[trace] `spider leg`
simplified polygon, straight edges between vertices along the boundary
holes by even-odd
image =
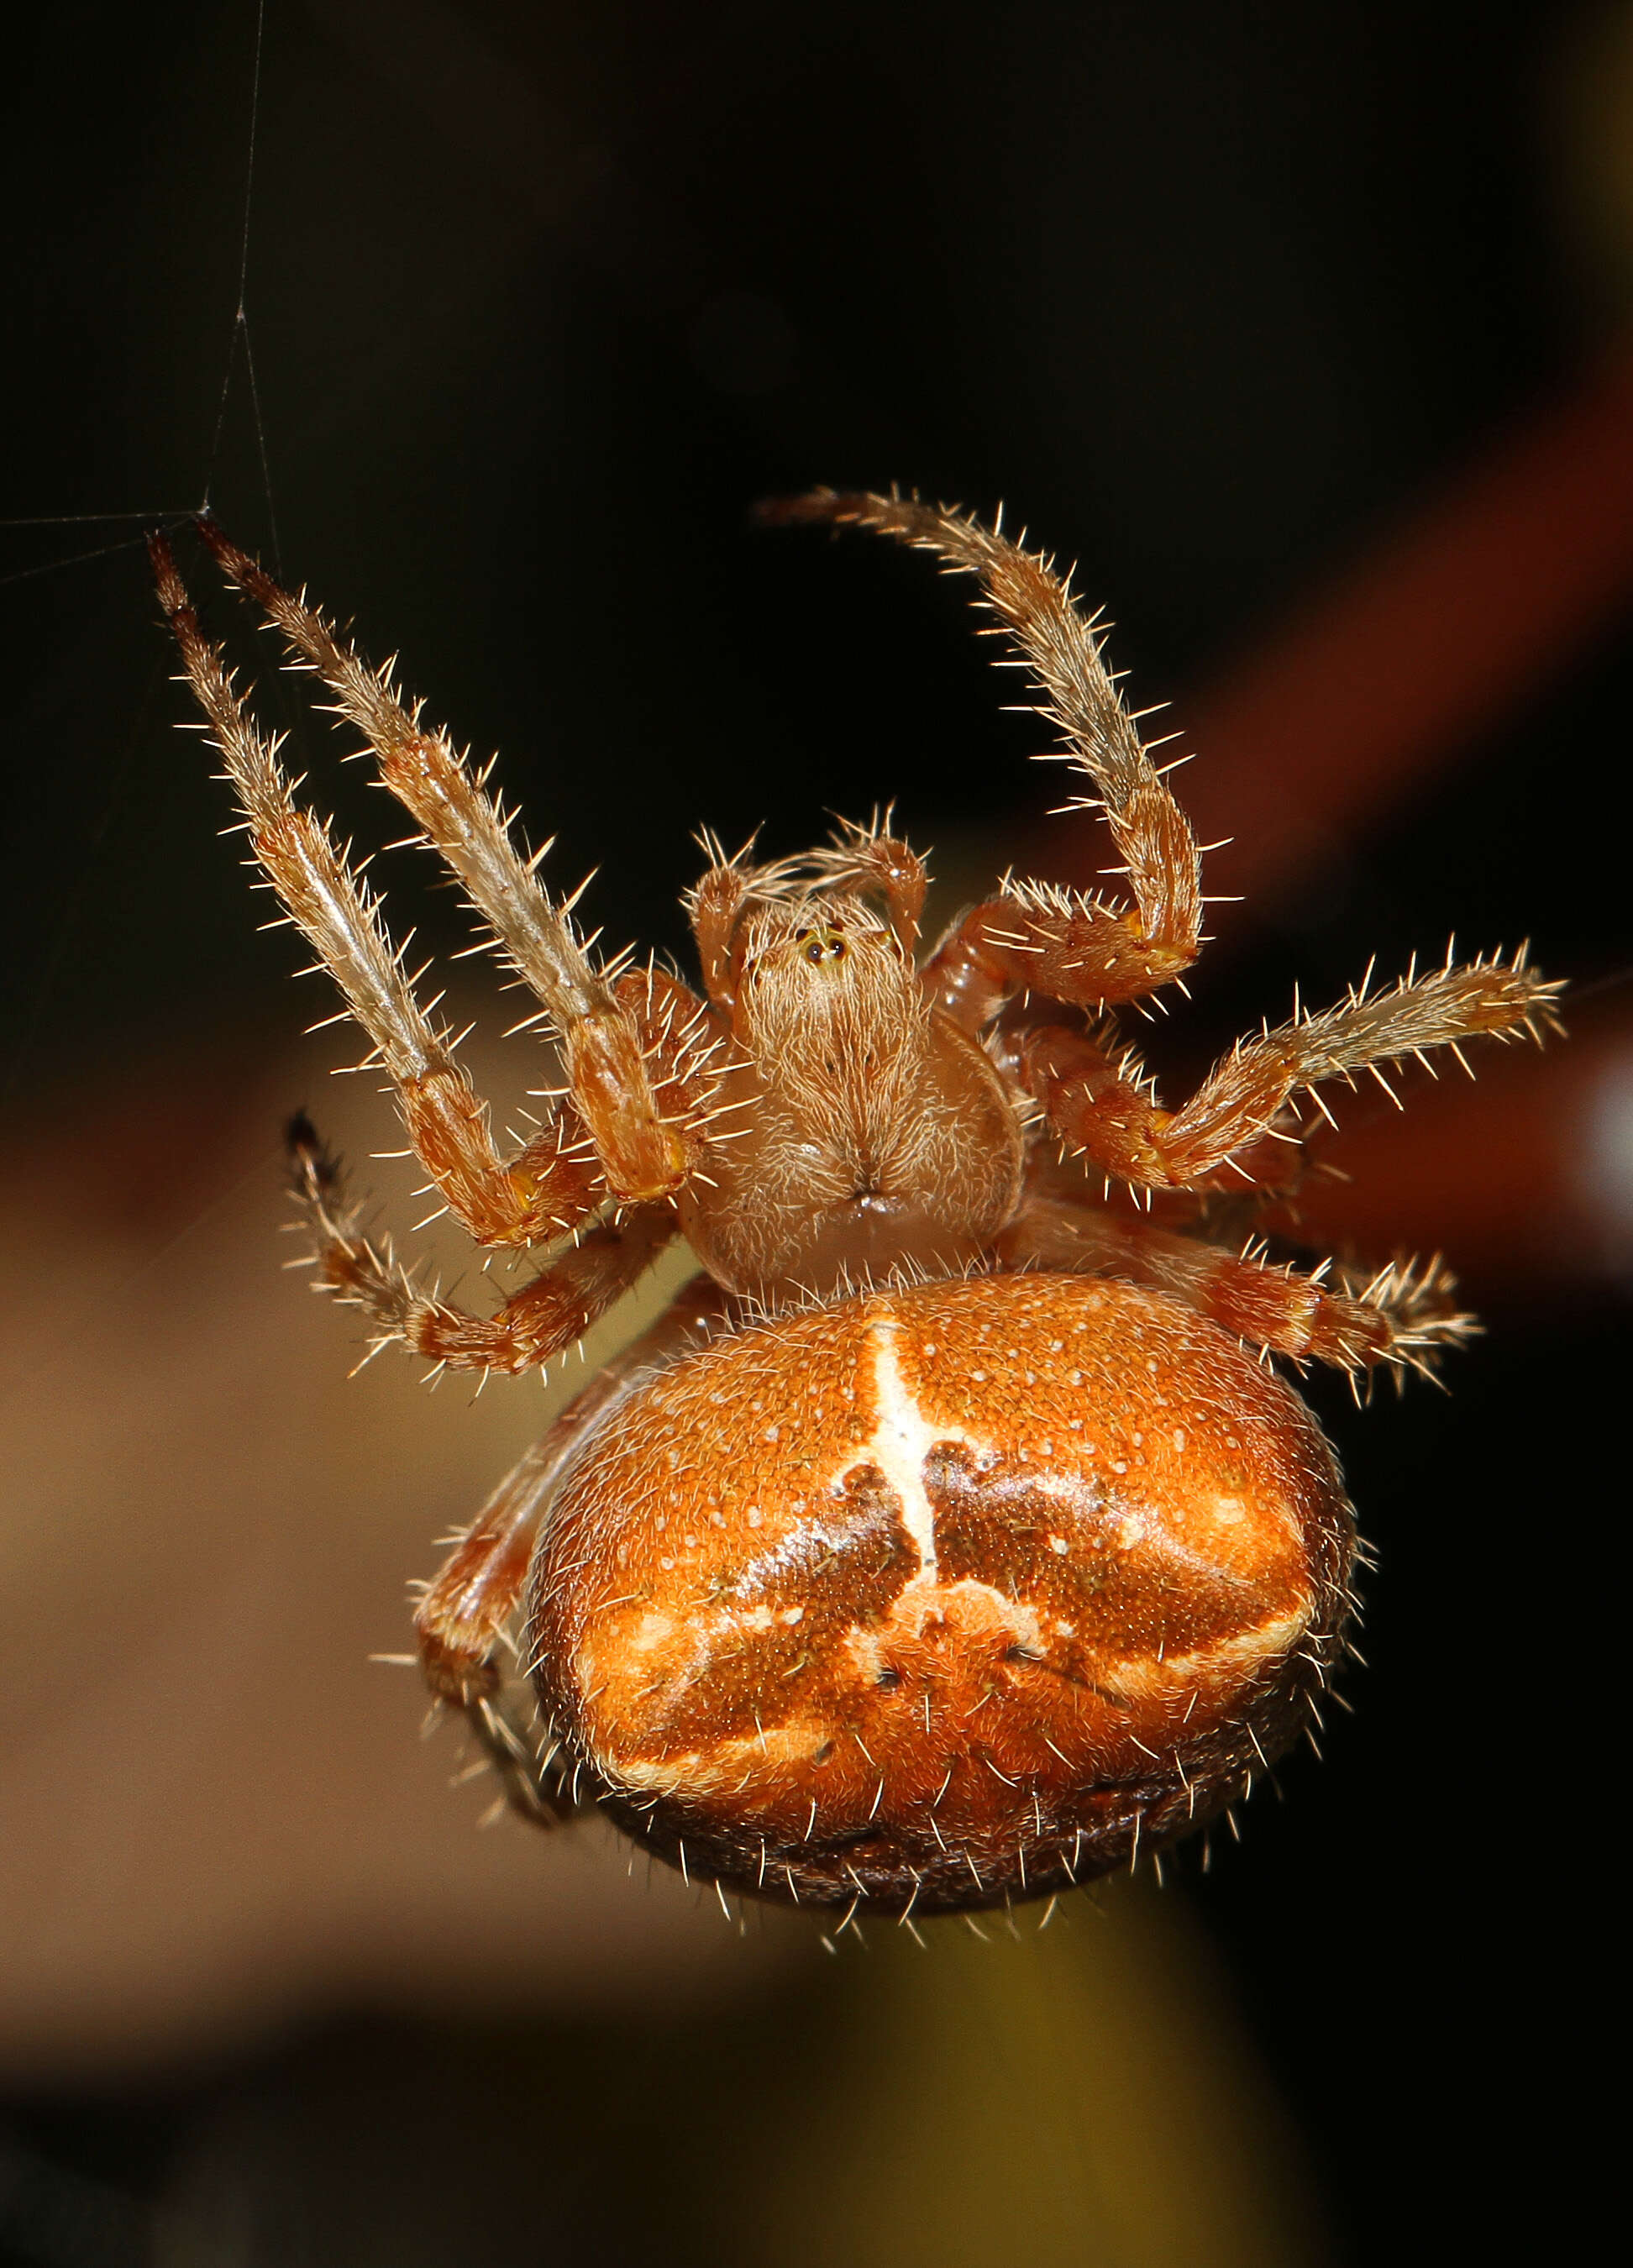
[[[1240,1043],[1208,1074],[1189,1101],[1175,1113],[1163,1109],[1085,1035],[1057,1026],[1033,1029],[1022,1042],[1023,1074],[1056,1135],[1109,1173],[1139,1188],[1196,1187],[1232,1170],[1252,1181],[1242,1154],[1268,1134],[1298,1091],[1367,1069],[1393,1097],[1380,1065],[1482,1034],[1504,1037],[1558,1027],[1555,1005],[1562,985],[1543,980],[1530,968],[1524,946],[1506,963],[1499,958],[1453,964],[1369,996],[1365,982],[1339,1005],[1320,1012],[1296,1012],[1290,1022]]]
[[[1006,1063],[1022,1086],[1037,1097],[1045,1122],[1085,1172],[1123,1181],[1136,1188],[1181,1189],[1199,1200],[1213,1194],[1280,1193],[1298,1180],[1304,1167],[1301,1138],[1291,1112],[1283,1108],[1239,1152],[1178,1185],[1165,1178],[1158,1144],[1167,1116],[1158,1102],[1155,1084],[1109,1023],[1091,1030],[1044,1021],[1010,1031],[1000,1026]]]
[[[1476,1326],[1454,1307],[1454,1282],[1438,1260],[1391,1266],[1367,1281],[1342,1278],[1347,1288],[1332,1288],[1320,1280],[1328,1266],[1312,1275],[1268,1263],[1251,1250],[1239,1254],[1138,1220],[1113,1216],[1093,1204],[1033,1193],[1000,1240],[998,1256],[1007,1267],[1030,1266],[1112,1276],[1167,1293],[1259,1348],[1302,1362],[1316,1360],[1355,1373],[1385,1365],[1430,1372],[1438,1349],[1468,1337]]]
[[[1038,711],[1062,732],[1069,761],[1086,777],[1092,792],[1073,798],[1069,807],[1101,810],[1111,830],[1134,902],[1131,908],[1032,883],[1016,882],[961,919],[924,972],[938,1002],[975,1029],[1014,992],[1030,990],[1078,1005],[1130,999],[1169,982],[1195,958],[1202,909],[1199,852],[1188,825],[1151,759],[1100,653],[1104,622],[1085,616],[1051,563],[958,510],[901,497],[820,490],[761,507],[767,521],[857,525],[937,553],[951,571],[972,573],[1041,695]]]
[[[842,821],[831,847],[807,854],[801,864],[821,885],[877,893],[883,897],[894,932],[905,955],[911,959],[916,952],[928,880],[924,861],[902,840],[887,832],[891,814],[887,809],[866,826]]]
[[[684,1129],[666,1119],[654,1095],[638,1025],[537,880],[536,861],[523,857],[511,838],[508,816],[462,762],[444,733],[427,730],[392,689],[389,670],[376,672],[336,636],[322,615],[284,589],[206,519],[199,522],[200,534],[226,575],[249,595],[332,691],[338,711],[359,732],[375,758],[382,782],[412,814],[427,841],[456,874],[509,963],[541,1004],[562,1041],[570,1085],[610,1189],[618,1197],[642,1200],[672,1195],[688,1177],[692,1149]]]
[[[536,1539],[563,1473],[583,1441],[653,1368],[689,1350],[723,1311],[724,1297],[706,1278],[693,1280],[654,1325],[600,1370],[496,1489],[422,1595],[414,1618],[422,1667],[436,1701],[463,1712],[483,1749],[498,1771],[509,1801],[526,1816],[544,1824],[573,1808],[545,1768],[540,1765],[504,1685],[500,1646],[525,1590]]]
[[[452,1211],[475,1239],[485,1244],[524,1244],[562,1234],[607,1199],[607,1189],[576,1121],[561,1113],[518,1155],[502,1163],[493,1143],[487,1108],[453,1059],[446,1035],[423,1010],[383,924],[379,905],[320,820],[298,805],[274,742],[265,739],[239,700],[217,647],[204,637],[165,538],[153,536],[149,546],[160,598],[195,696],[207,718],[240,804],[252,851],[287,914],[327,968],[394,1083],[414,1148]]]
[[[364,1311],[373,1326],[375,1347],[398,1341],[440,1367],[511,1373],[539,1366],[580,1339],[591,1323],[631,1286],[656,1255],[677,1233],[677,1217],[669,1204],[635,1205],[616,1223],[591,1230],[485,1317],[422,1291],[388,1248],[382,1252],[358,1233],[355,1214],[345,1205],[340,1172],[308,1122],[301,1116],[288,1130],[296,1193],[312,1233],[320,1287]]]
[[[779,877],[783,870],[776,866],[757,867],[749,863],[753,839],[734,854],[727,855],[715,834],[705,828],[699,838],[711,862],[683,901],[695,941],[706,992],[714,1008],[729,1016],[735,1003],[735,985],[732,964],[732,947],[739,917],[757,888]]]
[[[652,1090],[668,1122],[686,1124],[691,1143],[707,1146],[702,1126],[717,1086],[726,1035],[714,1011],[681,981],[651,961],[644,969],[627,973],[616,980],[613,993],[622,1010],[632,1019],[640,1039]]]
[[[1011,876],[998,895],[964,912],[940,942],[922,973],[933,1001],[972,1032],[978,1032],[1007,1001],[1023,992],[1096,1011],[1147,995],[1180,975],[1195,954],[1165,954],[1141,933],[1136,917],[1098,897]]]

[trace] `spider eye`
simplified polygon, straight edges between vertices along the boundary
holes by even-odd
[[[848,950],[847,942],[843,933],[831,927],[825,927],[806,934],[802,942],[803,955],[813,965],[828,961],[838,961],[844,957]]]

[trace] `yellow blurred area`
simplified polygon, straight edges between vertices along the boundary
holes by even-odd
[[[1633,302],[1633,6],[1617,0],[1582,14],[1558,57],[1546,124],[1564,238],[1574,253],[1588,291],[1612,317],[1624,318]]]

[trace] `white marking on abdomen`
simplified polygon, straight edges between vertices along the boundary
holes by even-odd
[[[970,1437],[955,1425],[928,1424],[901,1377],[895,1356],[896,1323],[886,1316],[871,1323],[878,1421],[873,1435],[857,1452],[853,1463],[871,1462],[882,1472],[900,1499],[902,1521],[919,1553],[923,1575],[934,1581],[937,1575],[935,1516],[922,1477],[924,1461],[931,1446],[948,1440],[968,1441]]]

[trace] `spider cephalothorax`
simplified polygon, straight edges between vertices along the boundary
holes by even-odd
[[[815,1292],[915,1267],[946,1273],[980,1256],[1011,1216],[1020,1184],[1023,1146],[1020,1122],[997,1066],[975,1038],[936,1008],[911,958],[923,870],[904,846],[878,834],[868,838],[890,918],[869,905],[843,866],[826,886],[790,891],[787,869],[715,868],[713,901],[739,887],[744,893],[717,981],[717,1002],[729,1017],[730,1043],[718,1071],[721,1138],[704,1180],[694,1178],[680,1201],[681,1226],[701,1261],[726,1290],[769,1297],[793,1285]]]
[[[438,1366],[517,1373],[564,1351],[681,1234],[701,1267],[665,1315],[585,1387],[485,1506],[419,1604],[419,1653],[437,1699],[467,1716],[519,1810],[542,1820],[596,1802],[680,1867],[761,1894],[910,1913],[1045,1893],[1124,1863],[1224,1810],[1304,1726],[1342,1646],[1356,1540],[1335,1461],[1312,1415],[1263,1360],[1423,1367],[1469,1329],[1438,1264],[1302,1272],[1217,1241],[1218,1190],[1284,1200],[1297,1176],[1300,1090],[1475,1035],[1536,1031],[1556,994],[1517,954],[1416,975],[1241,1042],[1177,1110],[1164,1108],[1115,1032],[1114,1012],[1178,977],[1197,954],[1203,902],[1195,842],[1100,660],[1098,634],[1048,563],[961,513],[904,498],[821,491],[767,510],[770,520],[849,522],[889,533],[978,578],[1118,846],[1127,903],[1011,879],[917,959],[925,869],[885,818],[802,858],[757,865],[703,837],[710,864],[689,901],[703,994],[664,970],[597,965],[476,776],[316,614],[204,521],[204,542],[327,685],[424,838],[453,871],[557,1043],[566,1086],[535,1138],[504,1157],[445,1032],[420,1005],[371,898],[293,790],[202,633],[163,539],[153,545],[162,600],[244,810],[253,856],[336,981],[395,1087],[411,1144],[452,1213],[485,1247],[553,1248],[539,1272],[487,1316],[434,1297],[360,1232],[313,1130],[300,1119],[291,1137],[320,1283]],[[504,1686],[500,1648],[519,1613],[537,1730]]]

